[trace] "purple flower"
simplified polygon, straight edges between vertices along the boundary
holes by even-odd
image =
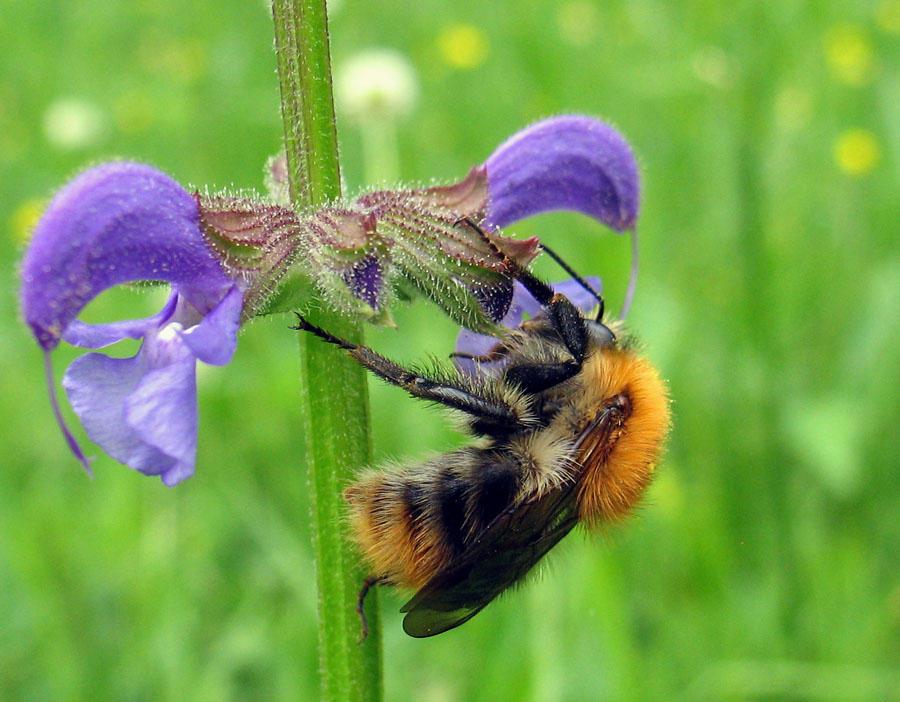
[[[158,476],[171,486],[193,474],[197,435],[196,360],[221,366],[229,362],[235,349],[242,308],[242,291],[212,255],[201,230],[198,206],[193,196],[165,174],[141,164],[121,162],[102,165],[78,176],[56,195],[38,224],[23,261],[21,299],[23,315],[45,353],[51,401],[59,423],[72,450],[90,472],[88,461],[65,426],[56,403],[49,355],[62,339],[82,348],[101,348],[126,338],[144,340],[136,357],[123,359],[92,353],[75,360],[64,374],[63,385],[89,436],[114,458],[143,473]],[[116,285],[139,280],[161,280],[172,284],[172,293],[160,313],[146,319],[90,326],[75,319],[92,298]]]
[[[544,120],[522,130],[500,145],[482,166],[474,166],[464,180],[451,185],[412,190],[378,191],[365,194],[343,209],[321,210],[309,230],[310,258],[322,261],[341,274],[320,277],[325,295],[338,300],[342,291],[378,311],[390,297],[392,277],[416,281],[454,318],[468,326],[488,327],[503,317],[512,301],[512,287],[499,261],[476,228],[460,225],[471,221],[488,229],[496,245],[521,265],[528,265],[539,251],[537,239],[522,241],[502,236],[496,231],[533,214],[562,209],[585,213],[618,232],[635,228],[639,206],[639,181],[636,160],[625,139],[607,124],[585,116],[562,116]],[[453,295],[454,286],[464,287],[469,294]],[[328,283],[337,280],[342,290],[328,289]],[[476,308],[465,303],[473,296]],[[440,286],[445,294],[435,294]]]

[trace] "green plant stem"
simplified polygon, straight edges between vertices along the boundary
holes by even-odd
[[[320,664],[324,700],[381,700],[380,634],[375,593],[368,595],[366,610],[370,633],[365,643],[359,644],[360,622],[355,612],[357,595],[366,575],[356,551],[347,539],[342,491],[356,470],[370,460],[367,384],[364,370],[341,352],[307,335],[300,334],[301,398],[304,407],[318,591]],[[340,176],[332,93],[328,32],[325,0],[272,0],[291,198],[295,209],[304,209],[340,197]],[[308,313],[313,322],[342,337],[360,342],[362,334],[360,324],[327,309]]]

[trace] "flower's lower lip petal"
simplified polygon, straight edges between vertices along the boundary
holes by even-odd
[[[146,336],[150,331],[159,327],[170,317],[176,306],[178,296],[172,293],[163,308],[155,315],[142,319],[100,324],[87,324],[74,319],[65,330],[63,337],[67,342],[77,347],[95,349],[105,347],[125,339],[140,339]]]
[[[519,281],[515,281],[513,289],[513,297],[508,312],[501,321],[501,325],[507,328],[513,329],[519,326],[523,319],[525,313],[534,316],[540,311],[541,307],[540,303],[534,298]]]
[[[89,437],[113,458],[145,474],[152,475],[164,473],[172,469],[173,459],[144,441],[126,421],[124,410],[126,399],[139,384],[145,373],[145,365],[138,355],[132,358],[110,358],[102,354],[92,353],[75,359],[66,371],[62,381],[71,405],[81,422]]]
[[[213,310],[196,326],[180,334],[181,338],[198,360],[213,365],[225,365],[230,362],[236,348],[243,301],[241,292],[237,287],[233,287]]]
[[[485,361],[481,360],[475,360],[472,356],[486,356],[496,349],[499,343],[497,338],[492,336],[479,334],[470,330],[463,328],[457,338],[455,352],[460,355],[453,357],[454,365],[459,371],[473,377],[489,374],[493,369],[500,368],[505,364],[505,359]]]
[[[153,447],[168,458],[170,462],[160,473],[163,482],[170,487],[193,475],[196,453],[198,422],[195,361],[191,359],[177,362],[149,372],[142,378],[133,392],[124,401],[124,418],[127,423],[146,445]]]
[[[468,329],[463,328],[457,338],[455,352],[463,355],[456,358],[455,363],[457,367],[470,374],[477,373],[476,369],[485,367],[484,362],[476,362],[465,356],[484,356],[497,346],[498,338],[488,335],[479,334]],[[540,309],[540,305],[526,290],[519,281],[514,281],[512,300],[508,310],[500,323],[504,328],[515,329],[520,325],[526,312],[530,315],[536,314]]]
[[[639,207],[639,180],[636,160],[628,144],[616,130],[600,121],[582,116],[564,116],[543,120],[521,131],[502,144],[486,161],[489,187],[488,223],[501,228],[532,215],[554,210],[563,209],[586,213],[619,232],[635,227]]]

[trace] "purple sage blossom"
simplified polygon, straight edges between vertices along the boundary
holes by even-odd
[[[242,308],[242,292],[213,256],[202,234],[197,203],[193,196],[165,174],[142,164],[119,162],[96,167],[78,176],[56,195],[36,227],[21,267],[21,304],[24,317],[44,351],[53,408],[70,447],[90,473],[88,461],[65,426],[56,403],[49,354],[63,339],[79,347],[98,349],[126,338],[143,340],[139,351],[133,358],[119,359],[92,352],[74,361],[64,375],[63,386],[88,435],[112,457],[147,475],[159,475],[164,483],[172,486],[193,474],[197,435],[196,360],[221,366],[229,362],[235,349]],[[160,313],[146,319],[91,325],[78,322],[77,315],[96,296],[115,285],[140,280],[166,281],[172,285],[172,293]]]
[[[580,115],[553,117],[536,123],[515,134],[498,147],[483,166],[487,172],[489,197],[485,220],[488,225],[501,228],[526,217],[554,210],[569,210],[587,214],[618,232],[631,231],[632,264],[630,278],[620,317],[625,318],[634,294],[637,276],[638,250],[636,227],[640,204],[640,183],[637,162],[627,141],[612,127],[598,120]]]

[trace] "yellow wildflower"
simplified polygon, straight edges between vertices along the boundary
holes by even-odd
[[[879,164],[881,157],[881,148],[875,135],[868,130],[860,128],[853,128],[845,131],[838,136],[834,147],[835,159],[840,170],[850,176],[861,177],[872,171]]]
[[[442,59],[449,65],[455,68],[467,70],[476,68],[484,63],[489,53],[489,46],[487,37],[480,29],[470,24],[454,24],[442,29],[437,38],[437,45]]]

